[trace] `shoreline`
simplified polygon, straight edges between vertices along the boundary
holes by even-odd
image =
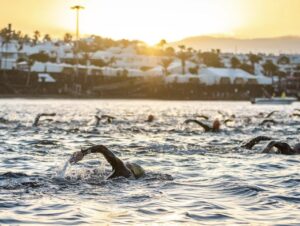
[[[35,100],[40,100],[44,99],[45,100],[50,99],[55,100],[118,100],[139,101],[200,101],[207,102],[211,101],[216,102],[220,101],[225,102],[251,102],[249,98],[249,100],[243,99],[196,99],[180,98],[182,99],[176,98],[172,99],[164,98],[151,98],[125,97],[127,98],[121,97],[104,97],[82,96],[62,95],[0,95],[0,100],[7,99],[14,99]],[[299,98],[298,100],[293,103],[295,103],[300,102]]]

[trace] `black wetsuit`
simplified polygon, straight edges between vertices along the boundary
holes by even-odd
[[[277,154],[290,155],[300,154],[300,152],[295,149],[296,148],[291,148],[290,145],[284,142],[276,141],[270,141],[267,146],[263,149],[262,153],[270,153],[273,147],[276,147],[277,149]],[[253,147],[261,141],[267,141],[272,140],[272,138],[265,136],[258,136],[241,145],[241,147],[251,150]]]
[[[221,130],[218,128],[210,127],[210,126],[197,120],[193,119],[188,119],[183,122],[187,124],[191,123],[195,123],[203,128],[205,132],[218,132]]]
[[[105,146],[101,145],[99,145],[80,151],[82,152],[84,156],[91,153],[101,153],[112,167],[113,172],[111,174],[108,178],[109,179],[122,176],[128,178],[131,176],[132,176],[132,172],[126,167],[122,160],[115,156],[114,153],[107,149]]]

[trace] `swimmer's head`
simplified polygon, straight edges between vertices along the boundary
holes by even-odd
[[[147,122],[152,122],[154,120],[154,116],[150,114],[148,117]]]
[[[133,174],[135,178],[139,178],[143,176],[145,173],[144,169],[140,166],[138,164],[132,163],[127,162],[126,165],[126,166]]]
[[[220,129],[221,124],[219,120],[217,119],[215,119],[213,123],[213,129],[216,131]]]
[[[297,143],[294,147],[295,152],[300,153],[300,143]]]

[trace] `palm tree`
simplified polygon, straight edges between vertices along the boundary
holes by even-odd
[[[35,33],[34,34],[33,39],[34,45],[36,45],[41,35],[39,31],[37,30],[33,32]]]
[[[278,74],[278,66],[274,64],[271,60],[267,60],[265,63],[265,64],[262,65],[264,70],[265,74],[272,77],[272,85],[274,82],[273,77],[277,72]]]
[[[50,35],[49,34],[45,34],[44,39],[43,37],[43,41],[47,42],[51,42],[51,40],[52,40]]]
[[[87,53],[84,53],[82,57],[86,65],[86,73],[84,79],[84,83],[88,82],[87,81],[88,73],[88,68],[90,64],[91,57],[91,53],[85,52]]]
[[[236,68],[240,66],[241,64],[240,60],[238,58],[234,57],[232,57],[231,60],[231,66],[232,68]]]
[[[187,48],[183,45],[182,45],[177,46],[181,49],[180,50],[177,54],[177,57],[181,60],[182,72],[183,76],[186,72],[186,62],[191,56],[190,52],[184,50]]]
[[[284,64],[282,65],[289,64],[290,64],[290,58],[287,56],[282,56],[278,59],[277,63],[280,64]]]
[[[164,76],[168,76],[169,74],[168,69],[172,62],[173,62],[173,58],[166,58],[162,59],[162,60],[160,64],[162,66],[163,70],[163,72]]]
[[[254,70],[254,65],[263,59],[258,55],[250,53],[248,56],[248,58],[252,65],[252,66]]]
[[[26,86],[29,86],[30,85],[31,75],[31,68],[34,64],[34,60],[30,59],[27,60],[28,70],[27,68],[28,72],[27,77]]]
[[[5,45],[5,53],[3,58],[5,58],[4,65],[3,75],[5,80],[7,81],[7,77],[6,73],[7,67],[7,59],[8,45],[10,44],[11,40],[11,26],[7,27],[9,28],[5,28],[5,30],[3,34],[2,35],[4,39],[2,43],[2,49]],[[2,67],[2,59],[1,61],[1,69]],[[2,53],[3,55],[3,50]]]
[[[66,33],[64,36],[64,42],[68,44],[72,42],[72,38],[73,38],[71,34],[70,33]]]
[[[116,57],[114,57],[114,56],[110,58],[106,63],[107,66],[111,66],[116,63],[117,60]]]
[[[160,48],[163,49],[164,47],[167,43],[168,42],[164,39],[160,40],[160,42],[156,45]]]

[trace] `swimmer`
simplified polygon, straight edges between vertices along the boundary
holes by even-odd
[[[269,118],[275,113],[280,111],[273,111],[269,113],[266,117],[267,118]]]
[[[136,179],[142,177],[145,173],[144,169],[140,166],[134,163],[128,163],[130,162],[125,163],[117,157],[109,149],[102,145],[97,145],[74,153],[70,159],[69,161],[72,165],[82,160],[86,155],[94,153],[101,153],[112,167],[112,172],[108,177],[107,179],[110,179],[118,177],[123,177],[128,178],[132,177]]]
[[[189,120],[185,120],[184,123],[189,124],[187,123],[192,123],[192,122],[197,124],[203,128],[205,132],[220,132],[220,126],[221,124],[219,120],[217,119],[214,120],[212,127],[210,127],[210,126],[203,123],[197,120],[191,119],[187,119]]]
[[[150,114],[147,119],[146,122],[153,122],[155,118],[154,116]]]
[[[105,119],[106,118],[107,119],[107,123],[112,123],[112,120],[116,118],[115,117],[108,115],[103,115],[102,114],[101,119]]]
[[[99,126],[101,119],[101,117],[100,117],[96,115],[94,116],[96,120],[96,125],[94,126]]]
[[[273,111],[269,113],[265,116],[264,113],[260,112],[256,117],[261,118],[269,118],[274,114],[277,112],[280,112],[278,111]]]
[[[262,153],[271,153],[273,147],[277,148],[276,152],[277,154],[290,155],[300,154],[300,143],[297,143],[293,148],[288,144],[284,142],[278,141],[272,141],[263,149]],[[245,144],[241,145],[241,147],[251,150],[253,147],[261,141],[265,141],[272,140],[270,137],[263,136],[259,136],[252,139]]]
[[[264,120],[258,125],[263,126],[266,124],[269,125],[271,123],[274,125],[278,123],[274,120],[272,119],[267,119],[265,120]]]
[[[241,145],[241,147],[247,149],[251,150],[252,148],[253,147],[261,141],[267,141],[272,140],[272,138],[265,136],[259,136],[254,138],[253,138],[248,141],[245,143]]]
[[[51,117],[56,116],[56,113],[41,113],[43,114],[39,114],[37,115],[33,124],[34,127],[38,126],[39,121],[41,117],[46,116]]]
[[[292,116],[296,117],[300,117],[300,114],[298,113],[294,113],[290,116],[294,117]]]
[[[0,117],[0,123],[3,124],[8,124],[9,122],[9,120],[7,120],[2,117]]]
[[[155,118],[154,116],[150,114],[148,117],[148,119],[144,122],[153,122]]]
[[[108,115],[103,115],[100,117],[96,115],[94,116],[96,120],[96,126],[99,126],[102,119],[107,119],[107,123],[112,123],[112,120],[116,118]]]

